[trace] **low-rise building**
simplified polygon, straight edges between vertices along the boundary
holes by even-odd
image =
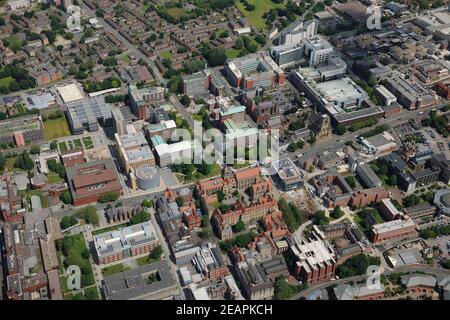
[[[94,243],[98,260],[100,264],[108,264],[123,260],[132,257],[138,257],[150,253],[159,243],[154,227],[151,221],[145,222],[113,231],[104,233],[94,236]]]
[[[122,194],[122,188],[117,175],[114,163],[110,158],[105,160],[97,160],[66,168],[66,174],[68,183],[72,196],[74,205],[79,205],[86,204],[98,201],[103,194],[110,192],[114,192],[119,195]]]
[[[192,262],[199,272],[200,272],[206,277],[211,280],[222,279],[228,275],[228,269],[225,263],[221,254],[220,248],[215,243],[211,242],[203,243],[199,251],[196,252],[193,258]]]
[[[103,290],[106,300],[149,300],[166,299],[175,296],[178,292],[177,283],[172,274],[170,265],[166,260],[161,261],[139,267],[135,269],[129,270],[109,276],[104,278]]]
[[[410,237],[417,235],[416,226],[415,222],[412,220],[393,220],[385,223],[377,224],[372,226],[371,236],[371,240],[373,243],[377,243],[385,241]]]
[[[19,146],[23,146],[28,143],[31,143],[39,145],[44,141],[44,128],[41,116],[31,115],[29,116],[13,118],[0,121],[0,144],[4,144],[8,145],[13,144]]]

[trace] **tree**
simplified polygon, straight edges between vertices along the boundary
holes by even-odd
[[[450,269],[450,259],[445,259],[445,260],[441,262],[441,266],[446,269]]]
[[[71,216],[67,216],[63,217],[61,222],[60,225],[62,230],[64,230],[68,228],[77,224],[78,222],[78,221],[73,215]]]
[[[60,199],[64,204],[68,204],[72,203],[72,197],[70,191],[66,190],[61,193],[59,199],[60,197]]]
[[[224,48],[222,47],[216,47],[211,49],[210,49],[208,53],[206,58],[210,66],[213,67],[223,65],[227,59],[226,52]]]
[[[294,232],[299,226],[301,223],[301,218],[300,214],[294,204],[290,203],[287,202],[286,199],[282,198],[278,200],[278,206],[281,211],[282,211],[283,215],[283,219],[285,222],[290,232]]]
[[[329,218],[325,215],[325,211],[321,210],[316,213],[314,218],[315,224],[320,225],[324,225],[329,224]]]
[[[90,223],[94,225],[98,225],[99,221],[99,219],[96,208],[95,206],[88,206],[86,207],[81,209],[76,212],[75,216],[86,221],[88,223]]]
[[[189,106],[191,102],[191,98],[188,97],[190,96],[185,95],[184,94],[180,100],[181,103],[186,107],[188,107]]]
[[[344,215],[344,213],[338,204],[331,213],[330,216],[335,219],[338,219]]]
[[[285,276],[280,276],[275,279],[274,296],[275,300],[286,300],[288,299],[299,291],[299,290],[300,289],[293,285],[289,284]]]
[[[30,153],[33,154],[39,154],[40,152],[40,146],[38,145],[32,145],[30,149]]]
[[[0,153],[0,170],[4,170],[6,165],[6,160],[2,153]]]
[[[149,213],[146,211],[141,211],[133,216],[130,220],[129,224],[132,225],[133,225],[145,222],[150,220],[150,213]]]
[[[109,202],[113,202],[117,200],[119,198],[119,194],[116,192],[106,192],[108,193],[104,193],[99,199],[98,202],[103,203]]]
[[[178,207],[182,207],[184,205],[184,201],[183,197],[179,196],[176,198],[176,202],[178,206]]]
[[[218,190],[216,194],[217,194],[218,201],[221,202],[224,200],[225,196],[223,191],[222,190]]]
[[[262,47],[263,46],[266,44],[266,38],[263,34],[259,34],[255,36],[255,41],[259,43]]]
[[[153,201],[148,199],[144,199],[142,203],[142,206],[148,208],[152,207],[154,206]]]
[[[19,168],[23,170],[32,170],[34,166],[34,162],[33,161],[30,157],[27,151],[24,151],[22,154],[17,156],[15,162],[14,161],[14,166],[15,168]]]
[[[50,171],[54,172],[59,174],[60,177],[64,179],[66,174],[65,169],[65,168],[62,164],[58,162],[54,159],[51,159],[47,161],[47,165]]]
[[[345,177],[345,180],[351,188],[355,188],[356,186],[356,180],[354,176],[349,176]]]
[[[338,124],[336,127],[336,132],[338,135],[342,135],[346,133],[347,130],[345,126],[341,124]]]
[[[396,186],[397,184],[397,177],[394,173],[393,175],[390,175],[388,180],[388,184],[391,186]]]
[[[379,257],[374,257],[363,254],[358,255],[348,259],[342,264],[336,268],[336,274],[341,278],[351,277],[352,276],[365,274],[367,272],[367,268],[371,265],[375,265],[379,266],[381,262]]]
[[[155,260],[159,260],[161,256],[163,253],[162,247],[159,245],[152,250],[149,256],[151,259]]]
[[[243,231],[245,228],[245,223],[241,220],[240,219],[238,223],[236,223],[232,228],[234,233],[235,232],[237,233]]]

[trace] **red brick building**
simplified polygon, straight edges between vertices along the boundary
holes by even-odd
[[[112,192],[122,195],[122,188],[118,178],[114,164],[110,158],[106,160],[99,160],[74,166],[70,166],[66,168],[66,173],[69,186],[75,206],[86,204],[98,201],[100,197],[106,193]]]
[[[351,197],[349,205],[352,207],[354,206],[359,207],[363,207],[368,205],[372,203],[377,203],[381,201],[381,200],[389,197],[389,193],[388,190],[382,187],[376,187],[376,188],[361,190],[363,191],[357,191],[352,194]]]
[[[83,148],[78,148],[74,149],[61,152],[61,159],[64,166],[65,167],[73,166],[85,163],[84,153]]]
[[[191,205],[184,206],[180,208],[180,212],[182,213],[182,217],[183,221],[188,228],[190,230],[201,227],[201,217],[197,214],[197,209],[194,203],[193,202],[189,204]]]
[[[138,257],[150,253],[155,247],[159,245],[155,230],[151,222],[149,221],[143,223],[104,233],[94,236],[94,243],[96,250],[98,260],[100,264],[107,264],[123,260],[128,257]]]
[[[435,84],[435,90],[438,95],[446,99],[450,99],[450,85],[447,83],[439,82]]]
[[[389,240],[397,239],[415,236],[417,233],[416,229],[416,225],[413,220],[395,220],[379,224],[373,225],[370,238],[373,243],[377,243]]]

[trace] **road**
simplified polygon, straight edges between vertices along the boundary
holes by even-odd
[[[156,214],[154,210],[151,213],[151,220],[157,234],[160,243],[167,261],[170,265],[173,276],[176,279],[179,292],[184,301],[185,300],[186,300],[179,277],[177,273],[178,268],[171,259],[171,254],[166,240],[156,219],[155,214]]]
[[[118,30],[115,29],[110,25],[101,17],[97,17],[101,25],[103,26],[104,30],[109,32],[115,36],[124,46],[126,48],[134,54],[135,56],[144,61],[150,66],[153,71],[155,78],[160,82],[166,84],[168,79],[164,79],[154,62],[141,52],[137,46],[131,43],[120,34]],[[96,17],[95,11],[91,9],[81,0],[79,3],[82,9],[86,12],[90,14],[91,16]]]
[[[367,275],[360,275],[356,276],[332,281],[325,282],[318,284],[310,286],[306,289],[302,291],[290,298],[290,300],[298,300],[304,298],[316,290],[321,290],[325,289],[331,285],[336,285],[348,283],[352,281],[356,282],[367,279]],[[393,271],[389,270],[383,272],[384,275],[388,275],[394,272],[426,272],[435,275],[446,276],[450,276],[450,271],[441,268],[437,268],[431,267],[425,265],[423,266],[406,266],[398,268]]]
[[[283,155],[280,155],[280,159],[287,156],[293,160],[296,159],[298,154],[304,154],[299,159],[306,159],[310,157],[315,154],[323,152],[329,150],[335,150],[339,149],[343,147],[346,141],[351,141],[355,142],[357,137],[363,133],[371,129],[370,127],[368,128],[364,128],[354,132],[347,132],[340,136],[332,134],[332,137],[327,140],[321,141],[313,145],[296,151],[292,153],[287,153]],[[420,112],[424,112],[429,109],[435,108],[439,108],[441,106],[432,106],[419,110],[411,110],[413,111],[404,110],[398,115],[393,116],[388,118],[381,118],[377,125],[387,124],[393,127],[401,123],[405,123],[412,119],[416,118]]]
[[[180,102],[175,95],[171,95],[169,98],[169,100],[173,105],[177,111],[188,123],[193,130],[194,127],[194,121],[191,115],[186,109]]]

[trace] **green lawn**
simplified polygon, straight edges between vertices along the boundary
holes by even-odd
[[[45,138],[47,141],[51,141],[55,139],[60,137],[69,136],[70,132],[69,127],[65,118],[59,118],[57,119],[47,119],[44,123],[44,130]]]
[[[98,229],[92,232],[92,234],[93,236],[104,233],[117,230],[120,228],[126,227],[127,225],[127,223],[123,223],[125,224],[121,224],[104,228],[100,229]]]
[[[41,207],[44,208],[48,208],[49,204],[48,203],[48,199],[47,197],[42,191],[38,190],[25,190],[23,191],[19,191],[19,195],[23,198],[25,198],[30,202],[29,198],[33,195],[39,196],[41,201]]]
[[[16,157],[11,157],[6,159],[6,168],[7,168],[9,172],[13,172],[22,171],[21,169],[17,168],[14,167],[14,162],[15,164]]]
[[[67,145],[65,142],[61,142],[58,144],[59,150],[59,151],[64,152],[62,151],[66,151],[68,150]]]
[[[159,53],[162,58],[165,59],[171,59],[172,55],[171,51],[167,50],[163,51],[162,51]]]
[[[74,147],[77,148],[83,148],[83,146],[81,140],[82,139],[77,139],[73,140]]]
[[[179,18],[185,15],[186,13],[184,9],[182,8],[175,7],[173,8],[169,8],[165,10],[168,14],[175,18]]]
[[[146,265],[151,263],[159,261],[161,259],[153,259],[148,256],[144,256],[144,257],[137,258],[136,261],[137,265],[140,266]]]
[[[125,54],[121,56],[120,59],[121,60],[125,63],[128,64],[132,63],[131,62],[131,61],[130,57],[126,54]]]
[[[58,173],[53,172],[49,172],[48,175],[48,183],[50,184],[54,183],[58,183],[63,182],[63,180],[59,175]]]
[[[9,85],[14,79],[10,76],[0,79],[0,88],[1,86],[5,86],[9,87]]]
[[[285,8],[285,3],[276,4],[269,0],[248,0],[248,4],[249,3],[256,6],[255,10],[251,11],[245,10],[243,3],[239,1],[236,1],[236,5],[239,10],[244,16],[248,18],[249,23],[253,26],[261,30],[267,28],[266,23],[263,17],[264,14],[274,8]]]
[[[121,263],[106,267],[101,269],[103,270],[101,270],[104,277],[105,277],[118,273],[125,271],[130,269],[130,267],[126,267]]]
[[[238,57],[240,52],[240,50],[239,49],[235,49],[234,48],[226,50],[226,55],[228,59],[234,59]]]
[[[93,142],[91,138],[92,137],[84,137],[82,138],[85,149],[90,149],[94,148]]]

